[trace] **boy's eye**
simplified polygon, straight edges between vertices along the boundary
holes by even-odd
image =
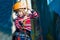
[[[26,9],[25,7],[24,9]]]
[[[22,9],[27,9],[25,8],[19,8]]]

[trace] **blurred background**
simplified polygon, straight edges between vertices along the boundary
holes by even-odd
[[[39,18],[35,20],[36,19],[32,20],[34,24],[33,23],[33,28],[32,32],[35,32],[32,34],[34,38],[32,39],[37,40],[37,39],[40,40],[60,40],[60,7],[59,3],[60,5],[60,0],[31,0],[31,3],[29,0],[28,3],[30,2],[30,8],[31,8],[37,11],[39,15]],[[13,31],[12,26],[13,26],[12,19],[12,12],[13,14],[12,9],[13,4],[17,2],[18,1],[20,0],[0,0],[0,40],[12,40],[12,29]],[[37,25],[34,25],[35,24]],[[34,26],[35,26],[35,27],[34,28]]]

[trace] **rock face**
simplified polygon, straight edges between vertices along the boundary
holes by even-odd
[[[11,40],[11,36],[12,32],[11,30],[12,24],[11,19],[12,9],[12,5],[17,1],[15,0],[0,0],[0,40]]]

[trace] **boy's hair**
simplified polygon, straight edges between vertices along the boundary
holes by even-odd
[[[16,9],[18,10],[14,10],[15,14],[16,13],[20,10]]]

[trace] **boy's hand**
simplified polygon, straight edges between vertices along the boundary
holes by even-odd
[[[24,30],[27,28],[23,27],[21,28]]]

